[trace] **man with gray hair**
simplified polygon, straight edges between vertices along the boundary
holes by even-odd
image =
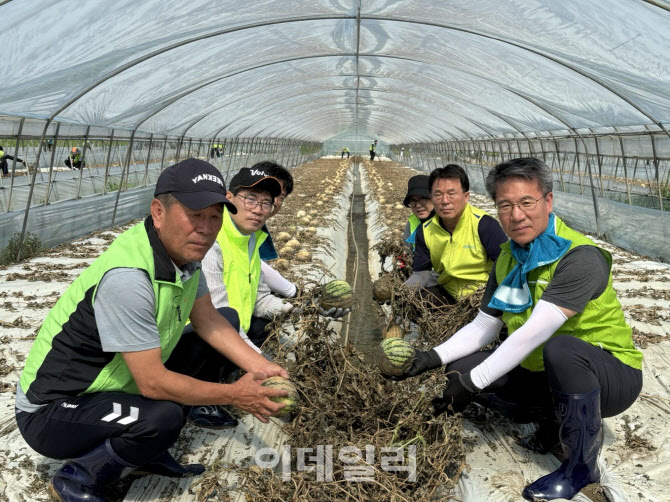
[[[519,423],[540,422],[536,435],[521,440],[522,446],[545,453],[560,442],[566,457],[557,470],[542,477],[524,489],[523,498],[533,501],[571,498],[585,486],[600,481],[597,459],[602,445],[602,418],[620,414],[633,404],[642,387],[642,353],[634,347],[631,328],[627,324],[612,284],[612,256],[586,237],[568,227],[553,211],[552,172],[542,161],[534,158],[518,158],[499,164],[490,171],[486,180],[486,189],[496,205],[501,224],[510,241],[504,244],[490,275],[477,317],[442,344],[428,351],[418,351],[413,365],[405,376],[412,376],[446,365],[448,382],[443,397],[434,401],[435,414],[461,412],[472,401],[493,409]],[[510,336],[495,350],[480,350],[497,338],[503,323],[508,327]]]

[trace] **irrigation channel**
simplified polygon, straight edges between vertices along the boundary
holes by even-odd
[[[343,331],[344,342],[349,342],[358,350],[365,355],[368,360],[372,360],[373,354],[381,339],[382,328],[385,322],[384,318],[380,315],[372,295],[372,280],[368,261],[369,251],[369,243],[367,233],[367,217],[365,199],[365,194],[362,189],[360,175],[360,164],[357,160],[353,162],[354,177],[354,187],[351,200],[350,218],[348,232],[347,274],[346,280],[353,286],[357,301],[356,308],[350,315],[348,324]]]

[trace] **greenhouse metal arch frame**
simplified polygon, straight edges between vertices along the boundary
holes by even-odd
[[[558,6],[548,1],[473,2],[469,5],[418,1],[396,4],[378,1],[328,2],[218,2],[221,12],[203,9],[213,4],[198,0],[187,6],[147,2],[139,5],[121,1],[97,13],[94,1],[75,9],[55,28],[74,40],[43,55],[28,37],[46,17],[76,4],[66,0],[31,1],[0,2],[0,10],[10,27],[2,36],[9,46],[8,71],[27,65],[35,71],[0,90],[0,114],[7,117],[0,133],[14,148],[14,158],[29,150],[32,167],[20,238],[31,227],[29,210],[59,201],[69,183],[74,201],[94,192],[101,197],[115,195],[110,221],[114,224],[122,196],[152,185],[152,172],[185,154],[206,155],[215,143],[226,145],[225,160],[214,159],[226,173],[263,153],[290,166],[334,150],[329,140],[351,129],[355,138],[380,138],[380,147],[395,160],[426,170],[447,160],[464,162],[482,176],[490,164],[513,155],[538,155],[552,165],[560,191],[582,195],[589,189],[597,234],[610,237],[599,208],[603,199],[656,210],[664,222],[668,191],[668,124],[670,101],[662,90],[668,82],[667,30],[670,26],[667,2],[604,1],[585,10],[582,2],[567,1]],[[83,169],[69,177],[55,170],[58,140],[64,145],[83,144],[84,155],[107,156],[100,181]],[[90,59],[79,43],[80,30],[70,30],[71,23],[85,26],[94,39],[108,16],[119,16],[118,33],[100,39],[106,44],[89,44]],[[13,163],[8,199],[0,199],[2,215],[13,215],[24,186],[15,183],[17,164]],[[178,61],[185,74],[176,86],[165,86],[159,75],[166,62]],[[242,56],[209,68],[211,48],[234,49]],[[128,43],[124,23],[135,26],[128,9],[144,14],[142,29]],[[69,52],[81,57],[60,70],[52,60]],[[34,201],[38,180],[46,175],[45,196]],[[72,84],[68,71],[79,71],[86,77]],[[50,139],[54,140],[48,163],[41,160]],[[140,85],[127,96],[120,92],[131,83]],[[160,160],[152,153],[162,141]],[[48,84],[59,92],[46,95]],[[23,40],[17,26],[28,32]]]

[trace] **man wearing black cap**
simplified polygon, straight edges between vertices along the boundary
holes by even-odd
[[[158,179],[149,218],[121,234],[109,248],[72,283],[47,316],[33,345],[17,387],[16,410],[17,425],[26,442],[38,452],[50,458],[68,459],[51,480],[51,494],[64,501],[104,500],[103,488],[131,470],[175,477],[192,476],[204,472],[202,464],[180,465],[167,451],[179,437],[189,406],[202,403],[235,405],[265,422],[282,408],[268,398],[286,394],[260,385],[267,376],[289,376],[283,368],[270,362],[249,347],[230,324],[214,309],[199,263],[213,243],[221,225],[224,204],[229,212],[235,212],[218,169],[203,161],[190,158],[167,168]],[[219,364],[224,357],[246,370],[247,374],[231,385],[204,381],[198,377],[208,366]],[[201,346],[177,346],[188,318],[202,338]],[[181,365],[188,357],[172,358],[178,351],[194,351],[193,367]]]
[[[413,252],[415,248],[415,242],[416,232],[421,223],[425,222],[434,215],[433,203],[430,197],[430,190],[428,185],[429,175],[417,175],[409,178],[407,193],[403,201],[404,205],[411,209],[412,213],[406,225],[403,235],[403,240],[408,243]]]

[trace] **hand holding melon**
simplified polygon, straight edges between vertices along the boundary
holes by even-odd
[[[285,406],[279,410],[276,416],[281,417],[289,414],[297,410],[300,400],[299,395],[295,386],[291,381],[279,376],[267,378],[262,384],[263,387],[273,388],[287,391],[288,395],[284,396],[274,396],[269,399],[276,403],[285,404]]]
[[[322,316],[334,318],[340,318],[350,313],[354,302],[354,297],[352,288],[346,281],[340,280],[335,280],[324,284],[321,288],[321,294],[318,303],[319,312]]]

